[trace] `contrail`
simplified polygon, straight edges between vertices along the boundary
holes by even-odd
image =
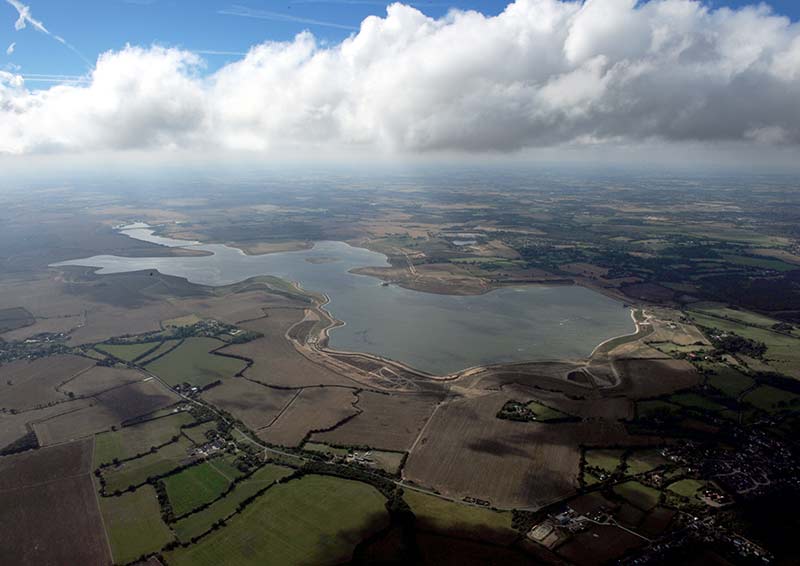
[[[72,51],[86,63],[91,68],[93,65],[81,52],[63,38],[50,32],[40,20],[35,19],[32,15],[30,7],[22,3],[18,0],[6,0],[6,2],[17,10],[18,14],[18,18],[15,23],[14,26],[17,31],[25,29],[29,23],[34,29],[51,37]]]
[[[297,23],[341,29],[353,31],[357,31],[358,27],[328,21],[318,20],[294,16],[282,13],[255,9],[242,6],[234,5],[227,9],[219,10],[219,14],[258,19]]]

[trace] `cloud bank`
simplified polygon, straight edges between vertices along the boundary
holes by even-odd
[[[290,42],[268,42],[252,47],[247,55],[208,75],[198,54],[173,48],[131,46],[101,55],[85,84],[59,85],[32,91],[19,75],[0,71],[0,152],[13,154],[161,149],[312,152],[319,148],[351,148],[385,152],[507,152],[525,148],[577,145],[698,142],[790,145],[800,143],[800,27],[765,6],[712,10],[692,0],[588,0],[584,3],[558,0],[517,0],[494,18],[475,12],[454,11],[437,20],[401,3],[388,6],[386,17],[368,17],[348,39],[335,46],[322,45],[307,31]]]

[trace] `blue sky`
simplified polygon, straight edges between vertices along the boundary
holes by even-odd
[[[235,54],[266,40],[288,40],[306,28],[321,40],[336,43],[348,36],[368,14],[386,15],[385,3],[377,0],[101,0],[24,0],[34,18],[42,22],[51,33],[62,37],[90,62],[94,62],[99,53],[122,48],[126,43],[148,46],[154,43],[205,51],[232,52],[232,54],[203,53],[210,71],[239,57]],[[22,30],[14,30],[17,11],[4,0],[0,0],[0,69],[17,70],[24,75],[81,75],[88,70],[87,64],[78,54],[29,26]],[[411,4],[431,16],[439,17],[452,7],[477,10],[487,15],[495,15],[504,9],[506,2],[494,0],[430,0]],[[800,3],[796,0],[773,0],[769,3],[775,12],[785,15],[796,21],[800,18]],[[705,4],[716,7],[724,6],[737,7],[756,3],[748,0],[712,0]],[[16,46],[9,56],[5,51],[13,42]],[[231,13],[249,13],[255,17],[236,16]]]

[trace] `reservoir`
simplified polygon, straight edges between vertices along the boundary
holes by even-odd
[[[334,241],[320,241],[308,250],[250,256],[238,249],[219,244],[204,244],[155,236],[147,225],[135,224],[124,228],[123,232],[131,237],[172,247],[188,247],[209,252],[213,255],[180,257],[123,257],[104,255],[62,262],[53,266],[85,266],[98,268],[99,275],[153,269],[164,274],[183,277],[194,283],[212,286],[232,284],[255,276],[270,275],[297,282],[305,289],[329,295],[327,311],[346,324],[331,330],[329,344],[334,349],[370,353],[393,359],[432,374],[445,375],[473,366],[499,363],[586,357],[601,342],[612,337],[635,332],[630,311],[617,301],[585,288],[565,285],[551,286],[537,285],[503,288],[475,296],[440,295],[409,290],[393,285],[383,286],[373,277],[349,273],[353,268],[389,265],[385,255]]]

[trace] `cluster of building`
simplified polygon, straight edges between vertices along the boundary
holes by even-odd
[[[0,363],[9,363],[18,360],[32,360],[52,355],[59,354],[68,353],[71,348],[65,344],[69,337],[64,333],[42,333],[31,337],[23,341],[12,341],[6,342],[0,340]]]

